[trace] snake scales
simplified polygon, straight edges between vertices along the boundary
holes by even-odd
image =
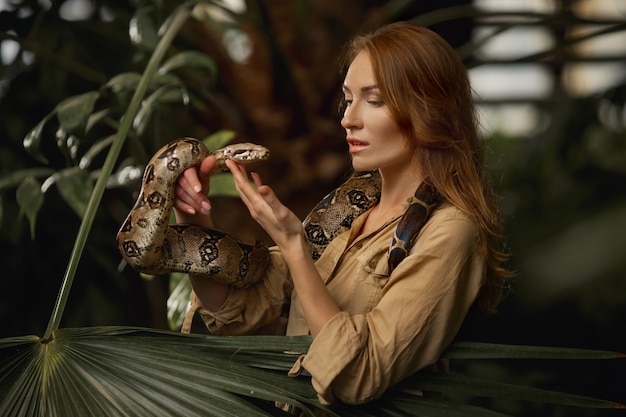
[[[119,250],[129,265],[138,271],[153,274],[162,274],[172,272],[189,272],[209,276],[214,281],[238,287],[244,287],[254,284],[261,278],[269,260],[268,248],[258,241],[253,244],[245,243],[223,232],[188,224],[168,224],[174,198],[174,184],[179,174],[189,167],[197,165],[211,153],[200,141],[190,138],[182,138],[165,145],[153,157],[146,166],[138,199],[118,232],[117,239]],[[313,259],[318,259],[329,242],[340,233],[349,229],[354,219],[377,203],[380,193],[380,177],[376,171],[356,173],[343,184],[323,198],[302,223]],[[389,273],[406,257],[415,238],[439,199],[437,192],[424,181],[418,188],[396,230],[389,249]],[[224,160],[231,159],[244,163],[269,158],[269,151],[260,145],[248,143],[230,145],[213,152],[218,162],[211,174],[228,171]]]
[[[220,231],[187,224],[169,225],[170,215],[175,196],[174,185],[177,178],[186,168],[197,165],[211,153],[202,142],[191,138],[182,138],[163,146],[152,158],[146,166],[138,199],[118,232],[117,239],[119,250],[128,264],[138,271],[153,274],[163,274],[176,271],[208,275],[215,281],[239,287],[251,285],[260,278],[269,261],[267,247],[259,242],[248,244]],[[230,145],[212,153],[217,157],[217,163],[211,174],[228,171],[224,161],[231,159],[244,163],[269,158],[269,150],[256,144],[244,143]]]

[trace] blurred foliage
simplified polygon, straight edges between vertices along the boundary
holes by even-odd
[[[91,229],[61,326],[129,325],[168,329],[166,301],[172,285],[167,279],[145,279],[127,268],[122,270],[114,235],[135,200],[140,169],[159,146],[181,135],[204,138],[216,132],[236,132],[236,139],[261,143],[272,150],[272,161],[257,168],[286,204],[302,217],[341,178],[349,165],[336,112],[341,76],[335,61],[343,43],[353,35],[392,20],[412,19],[429,24],[460,50],[469,66],[479,65],[471,39],[472,21],[479,13],[466,1],[364,1],[356,5],[329,1],[248,0],[244,11],[230,11],[209,0],[197,7],[168,52],[169,63],[146,99],[116,166]],[[54,303],[85,205],[134,88],[159,37],[159,29],[179,2],[170,0],[155,2],[105,0],[40,2],[14,0],[0,12],[3,59],[0,94],[0,258],[3,268],[0,337],[42,333]],[[495,132],[485,139],[495,184],[499,192],[513,257],[511,266],[520,272],[517,282],[496,317],[470,316],[458,339],[510,343],[584,347],[626,351],[626,292],[624,244],[626,233],[626,140],[626,83],[594,96],[573,98],[560,95],[541,104],[542,127],[528,137],[518,138]],[[518,368],[496,364],[466,365],[465,370],[478,375],[489,374],[504,381],[526,373],[527,383],[558,386],[624,402],[623,365],[562,364],[526,363]],[[267,238],[235,199],[224,197],[214,199],[215,222],[234,234]],[[519,406],[496,404],[516,415],[558,415],[558,411],[538,405]],[[68,10],[79,2],[87,10],[80,19],[69,20]]]

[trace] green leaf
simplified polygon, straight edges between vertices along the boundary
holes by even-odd
[[[191,291],[191,286],[186,273],[170,273],[169,278],[170,294],[167,300],[167,316],[170,329],[174,330],[179,329],[182,325],[189,306],[189,302]]]
[[[41,188],[41,184],[32,176],[27,176],[18,186],[16,193],[16,199],[20,208],[25,214],[29,223],[32,240],[35,238],[35,228],[37,215],[43,204],[44,198],[44,194]]]
[[[110,79],[105,85],[105,87],[109,88],[115,93],[129,90],[134,91],[139,83],[141,79],[141,74],[132,72],[125,73],[119,74]]]
[[[403,388],[419,389],[453,395],[458,394],[468,394],[474,396],[522,400],[590,408],[614,408],[614,402],[585,396],[553,391],[514,384],[504,383],[449,373],[439,374],[418,374],[410,378],[402,384]]]
[[[60,102],[56,107],[57,115],[62,129],[70,135],[83,136],[85,132],[88,121],[93,112],[96,101],[100,96],[99,92],[90,92],[68,98]]]
[[[402,385],[388,392],[379,399],[360,406],[337,405],[328,410],[319,403],[307,373],[291,378],[287,373],[297,358],[307,351],[312,341],[311,336],[249,336],[227,337],[195,334],[185,335],[173,332],[131,327],[93,327],[54,330],[49,340],[28,336],[0,339],[0,415],[41,416],[155,416],[258,416],[285,415],[273,407],[274,401],[296,404],[308,415],[321,411],[330,417],[397,416],[468,417],[478,416],[499,417],[506,415],[494,410],[489,410],[450,398],[414,395],[404,392],[402,388],[417,388],[452,394],[456,393],[499,398],[512,398],[590,408],[609,406],[620,408],[619,404],[597,402],[586,397],[469,378],[460,375],[419,373],[410,378],[413,385]],[[558,351],[558,348],[538,347],[537,349]]]
[[[42,154],[40,150],[41,138],[42,133],[46,123],[55,115],[55,110],[47,115],[33,128],[28,132],[23,141],[23,145],[26,151],[42,163],[47,164],[48,162],[47,158]]]
[[[223,147],[230,143],[236,137],[236,132],[229,130],[221,130],[210,135],[201,141],[206,145],[208,149],[214,151]]]
[[[143,134],[146,128],[151,120],[151,116],[161,103],[177,101],[185,101],[182,99],[186,96],[181,88],[167,85],[158,89],[143,101],[135,119],[134,118],[133,126],[139,135]]]
[[[111,135],[95,142],[85,153],[82,157],[78,166],[82,169],[87,169],[90,165],[94,158],[98,155],[104,150],[110,147],[115,139],[115,135]]]
[[[0,190],[17,186],[25,179],[28,177],[48,177],[54,173],[54,169],[50,168],[37,167],[33,168],[28,168],[6,173],[0,178]]]
[[[87,132],[91,130],[91,128],[103,120],[104,120],[110,115],[111,111],[111,109],[107,108],[102,110],[92,113],[89,117],[87,122],[86,129]]]
[[[148,51],[152,51],[155,49],[158,42],[158,36],[153,17],[151,16],[150,11],[154,7],[143,7],[136,10],[130,21],[129,28],[129,33],[130,39],[133,44],[141,47]]]
[[[232,197],[240,197],[236,190],[233,177],[228,173],[222,173],[211,176],[211,183],[209,195],[211,197],[219,196]]]
[[[214,77],[217,73],[217,66],[214,60],[204,53],[197,51],[185,51],[175,55],[166,61],[158,70],[159,74],[165,74],[182,67],[193,67],[206,70]]]
[[[474,342],[457,342],[449,347],[441,356],[451,359],[576,359],[580,360],[585,359],[613,359],[626,357],[623,353],[590,349],[568,348],[560,348],[536,346],[497,344]]]
[[[53,338],[47,343],[33,337],[0,339],[0,415],[107,416],[268,416],[252,399],[262,400],[270,406],[275,400],[297,404],[311,415],[310,408],[321,408],[307,378],[289,378],[287,373],[263,370],[241,363],[236,359],[240,344],[251,340],[232,338],[223,341],[217,349],[223,355],[213,355],[211,347],[214,337],[154,331],[146,329],[111,327],[95,327],[80,329],[61,329],[53,332]],[[189,349],[188,341],[195,345],[202,344],[205,350]],[[288,356],[295,360],[294,356],[273,350],[276,355]],[[230,359],[224,359],[224,351],[230,351]]]
[[[82,218],[84,214],[93,189],[93,185],[88,172],[78,167],[73,167],[57,172],[53,176],[58,188],[59,192],[63,198],[79,217]]]
[[[110,88],[113,92],[117,93],[127,91],[134,91],[137,87],[141,79],[141,74],[132,72],[120,74],[110,79],[105,85],[106,88]],[[150,83],[151,86],[157,86],[170,84],[179,85],[179,86],[183,84],[179,78],[171,74],[155,74]]]

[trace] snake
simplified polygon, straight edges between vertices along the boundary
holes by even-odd
[[[216,155],[217,162],[210,175],[228,171],[226,160],[231,159],[240,163],[246,163],[268,159],[270,154],[268,148],[252,143],[239,143],[231,144],[212,152],[200,141],[194,138],[185,137],[170,142],[157,151],[144,168],[141,187],[137,200],[122,224],[117,235],[118,248],[125,261],[136,271],[152,275],[161,275],[173,272],[191,273],[209,276],[216,282],[238,287],[245,287],[253,284],[259,280],[269,262],[268,247],[260,241],[245,242],[227,233],[190,224],[170,224],[170,217],[175,197],[175,183],[180,174],[189,167],[198,166],[207,156]]]
[[[352,223],[356,218],[370,209],[377,204],[380,198],[381,177],[379,171],[367,171],[355,172],[337,188],[329,193],[312,209],[303,222],[305,233],[311,256],[315,260],[319,259],[327,246],[336,236],[350,229]],[[412,197],[407,201],[408,205],[395,230],[389,247],[387,260],[389,275],[396,268],[401,261],[407,257],[421,229],[434,209],[441,202],[441,197],[433,185],[426,181],[422,181]]]
[[[186,137],[172,141],[159,149],[146,165],[138,198],[122,225],[117,235],[118,248],[125,261],[134,269],[140,272],[155,275],[177,272],[192,273],[209,277],[213,281],[240,288],[244,288],[255,284],[261,280],[270,261],[268,246],[259,241],[245,242],[227,233],[191,224],[170,224],[170,216],[175,196],[175,184],[178,177],[185,169],[199,165],[203,159],[212,154],[216,156],[217,162],[210,175],[228,171],[226,160],[231,159],[241,163],[246,163],[268,159],[270,154],[268,148],[252,143],[235,143],[212,152],[199,140]],[[380,198],[381,177],[378,171],[353,172],[339,187],[326,195],[310,212],[303,221],[304,232],[312,260],[318,260],[329,243],[340,234],[350,229],[353,220],[377,204]],[[422,227],[441,199],[436,189],[426,181],[422,181],[411,199],[397,226],[389,246],[388,259],[389,274],[407,256]]]

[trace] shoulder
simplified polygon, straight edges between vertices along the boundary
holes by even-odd
[[[468,215],[455,206],[449,203],[443,203],[435,209],[424,226],[418,238],[419,246],[426,247],[440,248],[444,246],[448,249],[458,249],[478,246],[480,241],[480,236],[478,228]]]

